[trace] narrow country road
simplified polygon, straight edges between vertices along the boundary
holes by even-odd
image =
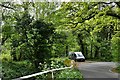
[[[112,72],[111,69],[114,67],[116,67],[116,63],[112,62],[91,62],[93,63],[85,62],[78,62],[78,69],[82,72],[84,79],[85,80],[120,80],[120,74]]]

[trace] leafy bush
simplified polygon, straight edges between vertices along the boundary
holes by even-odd
[[[66,67],[67,65],[64,64],[64,61],[69,60],[67,57],[64,57],[60,58],[52,58],[50,59],[50,63],[46,63],[46,62],[43,64],[41,64],[40,69],[42,65],[43,69],[42,71],[45,71],[53,69]],[[37,80],[42,80],[46,79],[47,80],[51,78],[51,72],[49,73],[43,74],[36,77]],[[60,72],[56,71],[54,72],[54,76],[56,76],[56,74],[60,74],[58,73]]]
[[[18,62],[2,62],[2,72],[3,78],[2,76],[3,79],[1,80],[5,80],[17,78],[23,76],[30,74],[35,73],[35,70],[33,68],[31,63],[27,61],[22,61]]]
[[[112,39],[112,52],[113,60],[119,62],[120,62],[120,53],[119,55],[120,49],[120,37],[117,36],[119,35],[114,35]]]
[[[2,76],[2,63],[0,61],[0,79]]]
[[[83,80],[83,79],[82,75],[79,70],[75,69],[71,68],[73,69],[68,69],[60,71],[57,71],[53,72],[54,76],[54,80]],[[51,72],[49,73],[37,76],[35,80],[52,80],[52,73]]]
[[[119,74],[120,72],[120,64],[116,69]]]
[[[40,64],[40,68],[39,66],[40,69],[42,66],[43,70],[42,71],[53,69],[58,68],[62,68],[66,66],[64,63],[65,60],[69,60],[68,59],[67,57],[63,58],[51,58],[49,63],[45,62],[44,64]]]
[[[0,55],[0,61],[12,61],[12,58],[10,54],[8,53],[3,53],[1,54]]]
[[[58,79],[62,79],[60,78],[65,79],[74,80],[72,79],[77,80],[83,80],[83,78],[79,70],[78,70],[74,68],[70,69],[67,69],[59,72],[59,74],[57,74],[55,78]]]
[[[59,57],[61,58],[57,57],[59,58],[52,58],[49,60],[61,62],[63,63],[65,60],[69,60],[69,58],[67,57]]]
[[[35,73],[39,71],[39,72],[41,71],[45,71],[57,68],[62,68],[67,66],[64,64],[65,59],[66,60],[70,60],[67,58],[51,58],[50,61],[50,63],[44,62],[46,63],[42,64],[40,62],[39,66],[39,70],[37,71],[35,70],[33,64],[28,61],[21,61],[17,62],[11,61],[12,62],[8,61],[3,61],[2,64],[3,80],[5,80],[17,78],[22,76],[29,75]],[[79,77],[81,78],[80,72],[76,70],[72,69],[68,70],[70,69],[63,71],[62,72],[60,70],[59,72],[57,71],[54,72],[54,76],[58,76],[56,77],[61,78],[61,77],[65,78],[68,76],[66,75],[69,74],[74,76],[71,77],[76,78],[74,77],[79,78]],[[51,73],[52,72],[48,73],[34,77],[33,77],[27,80],[33,80],[31,79],[39,80],[44,79],[42,80],[46,79],[51,78]],[[60,74],[59,76],[56,74]],[[67,73],[68,74],[65,74],[65,72]],[[60,71],[61,73],[59,73]],[[63,76],[64,74],[65,76]]]

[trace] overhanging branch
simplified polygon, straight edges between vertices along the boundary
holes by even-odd
[[[120,2],[115,2],[119,8],[120,8]]]
[[[82,21],[77,21],[79,22],[75,23],[74,22],[75,26],[71,28],[75,28],[79,23],[83,23],[87,20],[89,20],[93,18],[97,13],[93,13],[95,14],[90,15],[85,18],[82,18]]]
[[[120,19],[120,15],[118,15],[118,14],[111,11],[112,12],[107,12],[106,15],[118,18],[119,19]]]
[[[6,8],[10,9],[15,10],[14,8],[7,6],[6,6],[2,4],[0,4],[0,6]]]

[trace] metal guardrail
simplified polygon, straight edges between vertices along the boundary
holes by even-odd
[[[73,66],[72,64],[70,67],[66,67],[62,68],[54,69],[46,71],[40,72],[33,74],[21,77],[14,79],[11,80],[20,80],[29,78],[40,75],[50,72],[52,73],[52,78],[54,78],[53,72],[56,71],[66,69],[74,67]]]

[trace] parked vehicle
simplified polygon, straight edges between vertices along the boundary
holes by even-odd
[[[73,60],[78,61],[84,62],[85,60],[85,58],[83,54],[81,53],[83,52],[69,52],[69,58]]]

